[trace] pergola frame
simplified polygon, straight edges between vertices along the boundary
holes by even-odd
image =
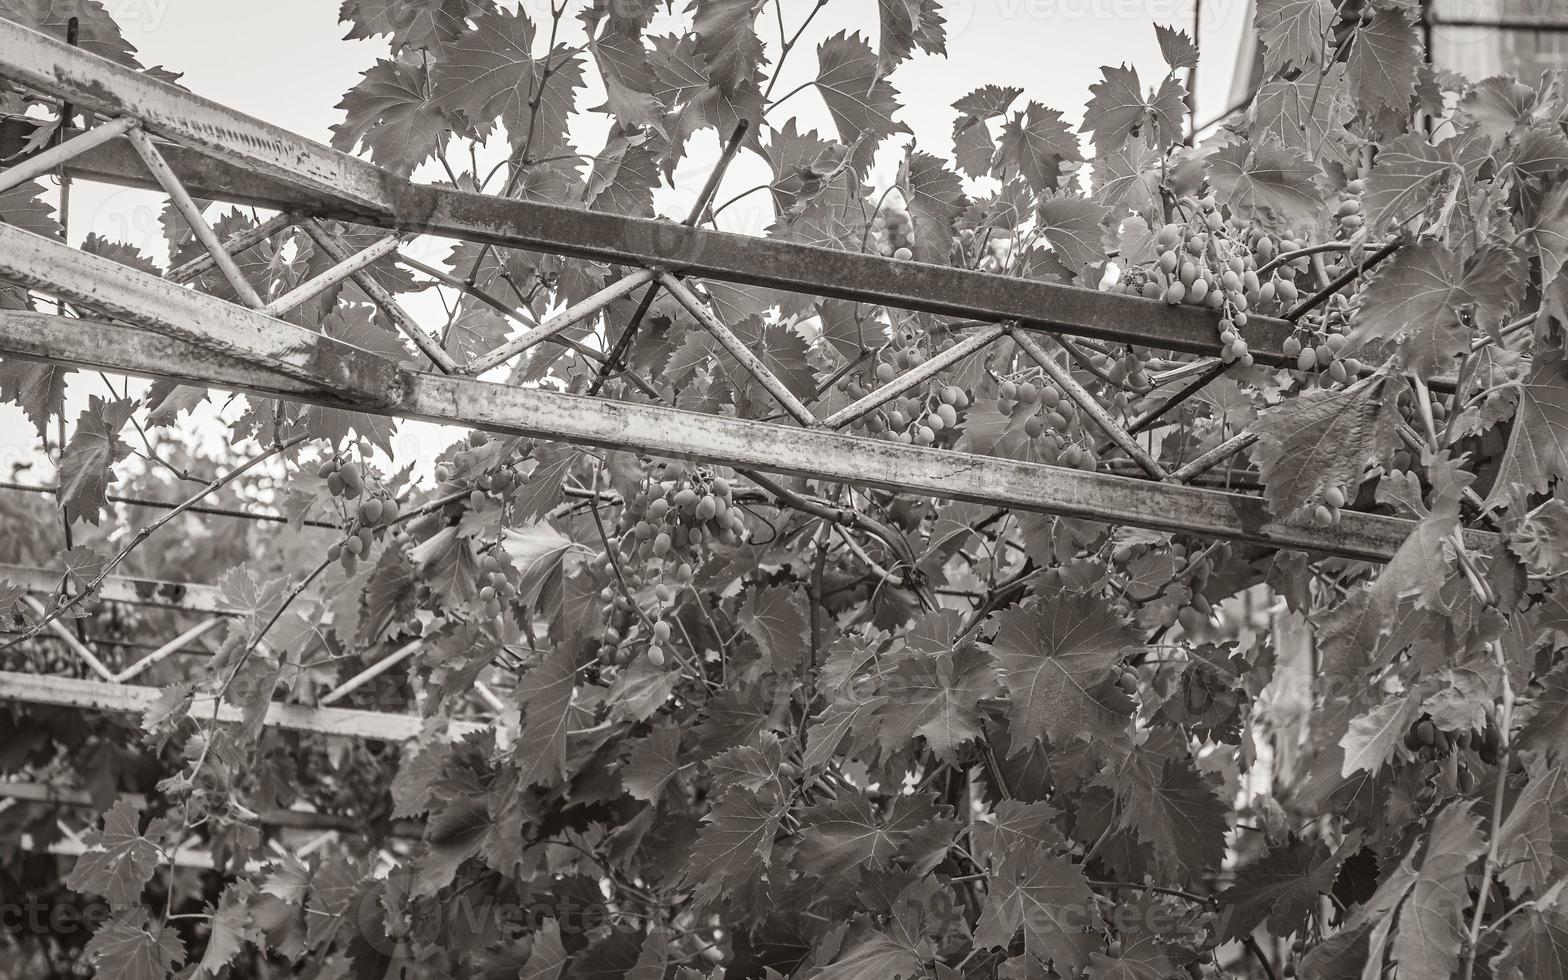
[[[0,352],[291,398],[307,402],[905,491],[1378,561],[1389,558],[1411,529],[1408,521],[1348,512],[1334,529],[1274,518],[1255,497],[1175,485],[1101,409],[1089,417],[1161,483],[892,443],[827,431],[848,421],[840,412],[825,425],[804,406],[781,401],[798,425],[757,422],[484,382],[466,375],[467,368],[432,358],[434,371],[414,371],[270,316],[232,262],[231,246],[197,230],[211,257],[250,310],[13,228],[0,228],[0,275],[122,321],[117,324],[12,312],[0,319]],[[627,217],[418,185],[342,153],[12,23],[0,21],[0,75],[102,117],[112,136],[78,135],[47,152],[80,175],[128,182],[164,188],[179,204],[196,196],[263,204],[306,219],[336,218],[379,226],[397,234],[436,234],[512,248],[550,251],[636,267],[607,289],[620,296],[659,278],[772,393],[786,390],[674,274],[754,284],[997,323],[980,335],[1015,334],[1032,360],[1052,360],[1034,335],[1074,335],[1195,353],[1211,353],[1217,346],[1216,312],[1073,287],[710,231],[688,224]],[[1292,322],[1255,316],[1247,330],[1257,356],[1278,361]],[[606,305],[601,293],[535,327],[535,334],[592,316]],[[365,281],[364,265],[341,251],[327,277]],[[393,317],[423,351],[433,344],[408,317]],[[480,369],[498,366],[517,340],[477,359]],[[1487,548],[1491,535],[1469,531],[1474,547]],[[1072,378],[1059,364],[1051,376]],[[383,238],[376,257],[393,249]]]

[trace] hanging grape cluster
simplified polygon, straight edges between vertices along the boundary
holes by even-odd
[[[362,462],[335,455],[321,463],[316,473],[326,481],[329,495],[344,501],[346,518],[345,537],[329,546],[327,556],[329,560],[338,562],[346,574],[352,575],[357,571],[359,560],[369,554],[375,542],[400,517],[400,508],[396,499],[376,480],[367,476],[367,470]],[[361,444],[358,449],[361,459],[372,452],[368,444]]]

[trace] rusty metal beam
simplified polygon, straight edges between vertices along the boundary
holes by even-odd
[[[1014,322],[1021,326],[1191,353],[1212,354],[1218,349],[1219,312],[1196,306],[1171,306],[1139,297],[715,231],[664,220],[636,218],[413,184],[364,161],[11,23],[0,23],[1,73],[36,89],[113,116],[134,115],[148,130],[264,179],[252,194],[278,193],[277,181],[304,189],[303,199],[288,206],[410,233],[435,234],[495,245],[555,253],[952,316]],[[1263,362],[1284,363],[1282,345],[1294,328],[1284,320],[1254,315],[1246,331],[1250,350]],[[222,188],[204,186],[204,176],[232,188],[253,182],[253,178],[205,167],[180,179],[194,195],[217,196]]]
[[[282,394],[311,403],[487,430],[722,464],[825,481],[871,486],[916,494],[1213,537],[1371,561],[1387,561],[1414,526],[1407,520],[1346,511],[1339,526],[1327,529],[1275,517],[1257,497],[890,442],[817,430],[402,370],[378,402],[359,402],[352,391],[328,386],[280,391],[277,373],[210,353],[202,347],[119,325],[0,310],[0,352],[267,395]],[[1495,545],[1495,534],[1467,532],[1467,546],[1482,554]]]

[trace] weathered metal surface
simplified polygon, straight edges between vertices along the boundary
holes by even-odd
[[[417,372],[401,372],[380,403],[357,402],[355,393],[327,386],[291,396],[303,401],[422,420],[673,457],[702,460],[729,466],[1163,530],[1175,531],[1373,561],[1387,561],[1414,526],[1407,520],[1346,511],[1339,526],[1327,529],[1274,517],[1257,497],[889,442],[817,430]],[[64,360],[108,370],[262,393],[276,393],[276,372],[217,357],[194,345],[170,360],[165,337],[146,347],[141,332],[124,326],[31,314],[0,316],[0,353],[54,348]],[[1467,531],[1467,546],[1483,554],[1495,546],[1495,534]]]
[[[141,326],[145,329],[254,363],[263,363],[281,374],[314,384],[341,387],[367,399],[385,391],[395,375],[395,366],[379,356],[306,329],[262,315],[116,262],[8,225],[0,224],[0,277]],[[34,356],[50,356],[46,348],[36,350]]]
[[[15,701],[139,715],[150,709],[162,694],[160,688],[0,670],[0,700]],[[372,738],[400,742],[417,737],[427,722],[420,717],[342,708],[308,706],[275,702],[268,707],[264,723],[270,727],[365,739]],[[241,721],[242,711],[224,702],[215,705],[211,696],[198,695],[190,709],[191,716],[203,719],[216,718],[221,724]],[[456,738],[484,728],[477,722],[450,721],[449,732]]]

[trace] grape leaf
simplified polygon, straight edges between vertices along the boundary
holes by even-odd
[[[1208,780],[1197,770],[1186,750],[1165,730],[1132,751],[1120,767],[1108,768],[1101,782],[1114,790],[1123,807],[1117,826],[1135,831],[1138,840],[1152,845],[1157,860],[1174,873],[1189,873],[1197,868],[1217,868],[1224,858],[1227,807]]]
[[[1387,145],[1379,154],[1365,181],[1366,189],[1362,198],[1368,227],[1379,233],[1389,232],[1408,221],[1431,200],[1444,194],[1449,180],[1462,173],[1450,141],[1434,147],[1421,135],[1412,133],[1398,138]]]
[[[1299,151],[1271,142],[1240,141],[1230,143],[1209,156],[1206,161],[1210,180],[1221,198],[1236,212],[1272,230],[1283,230],[1317,215],[1323,208],[1323,197],[1316,184],[1322,173],[1319,167]]]
[[[393,52],[408,48],[423,48],[438,49],[454,41],[467,30],[466,20],[492,10],[491,0],[343,0],[338,20],[352,24],[345,39],[360,39],[389,34]]]
[[[771,863],[774,841],[782,818],[783,802],[776,786],[768,786],[760,794],[737,788],[729,791],[710,810],[707,823],[698,838],[690,859],[682,869],[681,881],[693,889],[693,901],[699,906],[708,904],[721,894],[757,878]]]
[[[922,958],[910,948],[900,944],[884,933],[873,930],[854,942],[829,964],[808,975],[809,980],[911,980],[925,975]],[[904,0],[891,0],[900,3]]]
[[[1389,376],[1376,374],[1340,391],[1313,390],[1263,412],[1251,429],[1260,439],[1253,451],[1271,511],[1288,516],[1321,499],[1328,487],[1357,487],[1366,466],[1386,462],[1394,449],[1399,417]]]
[[[168,823],[163,817],[151,821],[143,833],[139,828],[140,805],[128,798],[121,797],[103,816],[103,827],[82,835],[85,849],[64,881],[74,891],[105,896],[114,908],[123,908],[138,903],[144,887],[160,867],[162,851],[158,841],[168,832]]]
[[[1222,942],[1246,938],[1267,918],[1270,933],[1281,938],[1291,935],[1313,910],[1322,894],[1329,893],[1342,864],[1361,847],[1361,834],[1353,832],[1331,853],[1323,843],[1292,838],[1269,851],[1262,859],[1238,869],[1231,885],[1217,897],[1226,914],[1219,935]]]
[[[527,962],[519,971],[518,980],[558,980],[567,965],[568,957],[562,942],[560,923],[555,919],[548,919],[534,932]]]
[[[1459,954],[1465,938],[1470,902],[1467,874],[1470,865],[1488,849],[1480,830],[1480,819],[1472,813],[1469,801],[1454,801],[1438,813],[1401,909],[1390,950],[1402,973],[1415,977],[1443,977],[1456,975]],[[1405,857],[1407,866],[1414,863],[1415,851]]]
[[[939,0],[878,0],[880,35],[878,68],[882,75],[889,73],[910,57],[915,47],[930,54],[945,54],[946,30]]]
[[[130,454],[130,446],[120,439],[120,433],[130,418],[136,403],[123,399],[105,401],[97,396],[90,396],[88,407],[79,417],[75,430],[62,455],[59,470],[58,501],[74,521],[81,520],[97,525],[104,511],[108,510],[107,489],[114,476],[112,467]]]
[[[1505,952],[1493,963],[1493,975],[1501,980],[1529,980],[1533,978],[1568,975],[1568,903],[1564,897],[1564,889],[1559,885],[1546,901],[1536,904],[1536,914],[1515,916],[1509,924]]]
[[[1384,7],[1375,10],[1369,22],[1362,23],[1356,31],[1348,57],[1348,76],[1355,90],[1361,111],[1369,115],[1387,109],[1406,115],[1415,92],[1417,70],[1421,63],[1421,42],[1415,26],[1402,8]]]
[[[541,59],[532,55],[536,27],[524,11],[493,10],[476,19],[474,28],[443,49],[442,58],[431,70],[433,101],[445,112],[459,112],[480,137],[487,135],[497,120],[504,127],[513,148],[527,144],[532,155],[538,159],[561,152],[567,145],[567,122],[576,104],[576,93],[583,85],[583,61],[578,55],[559,47]],[[535,98],[539,103],[537,112],[532,111]]]
[[[1081,131],[1091,133],[1097,152],[1112,152],[1134,137],[1141,137],[1151,146],[1161,145],[1180,138],[1183,131],[1186,92],[1173,76],[1167,76],[1156,91],[1146,98],[1143,94],[1136,69],[1123,64],[1119,67],[1102,66],[1102,80],[1090,86],[1091,98],[1087,104]]]
[[[611,113],[624,130],[645,127],[663,132],[665,107],[653,93],[657,84],[640,40],[621,33],[612,33],[594,40],[589,47],[599,68],[606,93],[606,103],[593,111]]]
[[[1055,192],[1064,174],[1084,159],[1077,139],[1057,111],[1031,101],[1023,110],[1015,114],[1003,127],[997,142],[995,166],[1004,179],[1012,175],[1021,176],[1036,193]],[[1100,148],[1100,152],[1110,152],[1109,148]]]
[[[458,123],[440,101],[427,97],[427,80],[420,67],[402,62],[378,60],[344,96],[337,106],[345,112],[345,120],[332,126],[332,147],[349,152],[360,146],[368,151],[374,163],[406,177],[443,147]]]
[[[546,655],[539,663],[520,678],[517,696],[524,710],[523,728],[514,751],[520,766],[524,786],[538,783],[551,784],[567,776],[567,735],[570,721],[574,714],[572,707],[576,666],[570,647],[563,645]]]
[[[1288,65],[1305,69],[1322,61],[1324,40],[1336,16],[1336,10],[1329,0],[1256,0],[1253,27],[1264,46],[1264,74],[1272,78]]]
[[[1094,596],[1074,595],[1047,603],[1036,599],[999,614],[993,652],[1004,671],[1010,698],[1008,716],[1013,738],[1010,755],[1026,750],[1032,741],[1044,738],[1057,747],[1078,740],[1102,741],[1107,747],[1125,743],[1132,701],[1113,681],[1111,668],[1142,641],[1139,633],[1125,624],[1111,606]]]
[[[1542,896],[1561,878],[1568,861],[1568,775],[1544,757],[1537,757],[1529,766],[1529,780],[1512,803],[1507,817],[1497,834],[1500,874],[1512,894]]]
[[[1568,474],[1568,362],[1558,356],[1544,356],[1536,359],[1534,369],[1526,380],[1517,384],[1518,402],[1506,452],[1501,456],[1497,476],[1485,503],[1489,509],[1507,503],[1522,504],[1525,494],[1546,492],[1553,481]]]
[[[1093,894],[1079,869],[1067,860],[1044,850],[1019,850],[1009,855],[993,878],[974,935],[975,946],[991,949],[1007,947],[1022,928],[1026,951],[1042,963],[1053,967],[1058,975],[1067,976],[1087,965],[1090,950],[1097,944],[1086,931],[1095,921]]]
[[[1185,30],[1180,30],[1155,23],[1154,28],[1162,56],[1173,72],[1188,69],[1194,69],[1198,66],[1199,56],[1198,46]]]
[[[914,232],[914,258],[919,261],[943,265],[950,264],[955,221],[970,205],[958,175],[948,170],[939,158],[923,152],[911,151],[899,167],[898,184],[913,222]]]
[[[758,72],[765,59],[762,44],[755,30],[754,22],[764,0],[694,0],[686,9],[692,16],[692,28],[697,40],[696,52],[705,60],[712,86],[725,93],[732,93],[756,81]]]
[[[898,661],[883,690],[887,702],[876,712],[883,751],[889,755],[915,737],[924,737],[933,752],[940,758],[955,763],[957,747],[984,734],[980,702],[998,692],[997,674],[990,657],[970,644],[956,651],[910,655]]]
[[[854,146],[852,156],[857,170],[864,170],[881,140],[892,134],[909,132],[907,126],[892,117],[899,110],[898,93],[879,73],[877,59],[869,44],[859,35],[841,31],[823,42],[818,49],[819,72],[815,84],[831,115],[842,140]]]
[[[1482,249],[1465,261],[1438,243],[1424,243],[1405,247],[1388,262],[1364,288],[1363,301],[1354,317],[1345,351],[1353,351],[1372,341],[1397,342],[1401,364],[1424,380],[1450,367],[1454,358],[1469,352],[1476,327],[1494,331],[1515,307],[1523,285],[1522,264],[1511,250],[1490,246]]]
[[[200,962],[201,971],[215,976],[240,953],[246,943],[256,944],[263,938],[254,925],[248,905],[257,888],[250,882],[241,880],[230,883],[224,888],[218,907],[213,913],[209,938]]]
[[[787,587],[771,586],[751,592],[741,614],[740,625],[756,643],[766,664],[779,671],[793,670],[799,662],[809,642],[810,623],[806,603],[798,591]]]
[[[1346,733],[1338,742],[1344,753],[1340,775],[1348,777],[1359,771],[1366,771],[1375,776],[1393,754],[1397,746],[1419,714],[1420,702],[1417,697],[1401,696],[1387,702],[1379,704],[1353,718]]]
[[[1568,502],[1555,498],[1545,501],[1525,515],[1515,524],[1507,529],[1506,538],[1509,549],[1534,573],[1552,577],[1568,570]]]
[[[163,980],[185,959],[185,947],[172,927],[151,927],[146,909],[137,908],[115,914],[96,931],[83,949],[84,953],[97,964],[96,976],[104,980]]]
[[[639,217],[654,217],[653,193],[660,183],[658,156],[645,133],[620,131],[618,126],[611,133],[605,148],[595,157],[585,196],[593,210]]]
[[[52,363],[12,358],[0,359],[0,400],[16,403],[34,426],[40,438],[47,438],[49,423],[64,412],[64,398],[69,369]]]
[[[1041,232],[1068,266],[1080,277],[1093,280],[1092,270],[1106,261],[1103,224],[1115,209],[1085,197],[1053,197],[1041,202],[1037,210]]]

